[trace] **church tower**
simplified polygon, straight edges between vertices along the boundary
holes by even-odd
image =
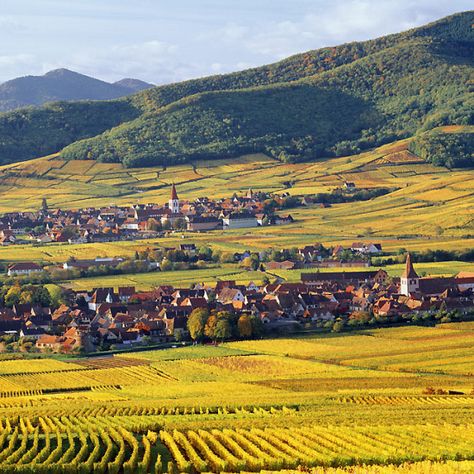
[[[176,214],[180,212],[180,207],[179,200],[174,183],[172,185],[171,193],[171,197],[169,201],[169,208],[171,212],[171,213]]]
[[[405,270],[401,276],[400,285],[401,294],[408,296],[412,293],[419,291],[419,277],[414,268],[411,261],[411,257],[409,253],[407,254]]]

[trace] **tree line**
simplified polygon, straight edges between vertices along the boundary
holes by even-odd
[[[228,339],[235,338],[247,339],[257,337],[261,335],[263,331],[262,323],[258,317],[246,314],[240,315],[226,311],[219,311],[204,309],[194,309],[188,318],[187,326],[191,339],[196,342],[203,342],[207,340],[214,342],[222,342]]]

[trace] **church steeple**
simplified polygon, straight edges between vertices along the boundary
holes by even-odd
[[[171,192],[171,196],[169,202],[169,208],[173,214],[176,214],[180,212],[180,207],[179,200],[174,182],[172,185]]]
[[[411,293],[419,291],[419,277],[414,268],[412,263],[410,254],[408,253],[407,255],[405,269],[400,279],[400,289],[402,294],[408,297]]]

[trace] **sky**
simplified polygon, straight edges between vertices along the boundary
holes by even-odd
[[[56,68],[66,68],[111,82],[128,76],[157,84],[169,83],[191,78],[223,73],[271,63],[296,53],[351,41],[363,40],[401,31],[433,21],[447,15],[472,8],[472,0],[199,0],[0,0],[0,83],[19,76],[39,75]]]

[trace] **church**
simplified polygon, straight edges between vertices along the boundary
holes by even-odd
[[[185,216],[181,213],[180,206],[180,201],[176,189],[174,182],[172,185],[170,198],[168,202],[168,208],[161,218],[161,223],[163,224],[167,222],[172,225],[179,219],[183,219]]]
[[[400,278],[400,293],[406,296],[437,297],[443,295],[447,296],[448,293],[459,291],[458,283],[455,277],[420,277],[414,268],[411,258],[411,256],[408,252],[406,259],[405,269]]]

